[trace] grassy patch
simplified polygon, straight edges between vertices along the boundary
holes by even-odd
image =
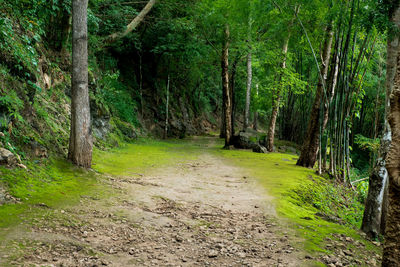
[[[282,154],[278,153],[262,154],[253,153],[248,151],[230,151],[222,150],[218,152],[236,165],[243,167],[250,172],[252,176],[256,177],[262,185],[266,188],[270,195],[274,197],[277,213],[281,216],[289,219],[290,225],[296,229],[299,236],[305,239],[304,249],[312,253],[319,252],[330,253],[324,247],[324,239],[330,237],[334,233],[347,235],[365,243],[367,249],[376,250],[376,247],[368,242],[363,241],[356,229],[350,226],[342,225],[327,221],[314,214],[321,212],[320,208],[313,205],[314,200],[319,199],[322,206],[327,207],[328,203],[322,203],[323,198],[331,194],[339,194],[340,192],[329,192],[330,188],[323,185],[324,181],[322,177],[317,177],[313,170],[300,167],[295,165],[298,156],[291,154]],[[315,193],[314,197],[306,194]],[[316,188],[315,181],[319,181]],[[354,217],[348,220],[356,220]],[[332,206],[331,211],[335,212]],[[351,212],[361,212],[352,210]]]
[[[106,190],[97,183],[95,172],[82,170],[63,160],[50,160],[46,165],[40,166],[34,163],[28,163],[28,170],[16,169],[12,170],[4,168],[0,168],[0,182],[8,188],[10,194],[20,199],[22,203],[10,204],[0,206],[0,228],[8,227],[22,221],[26,221],[40,213],[42,209],[37,207],[44,207],[55,208],[66,205],[78,203],[82,194],[100,193],[104,194]]]
[[[29,222],[33,218],[41,215],[48,208],[55,208],[77,204],[82,196],[100,198],[106,198],[110,189],[98,182],[98,175],[94,172],[75,167],[63,158],[58,160],[49,160],[45,163],[37,162],[27,162],[28,170],[0,168],[0,183],[5,186],[10,194],[22,201],[20,203],[12,204],[7,204],[0,206],[0,229],[9,227],[23,221]],[[129,176],[144,172],[149,168],[155,168],[164,166],[168,164],[195,158],[193,151],[197,148],[189,142],[181,142],[174,140],[166,142],[151,140],[141,140],[133,144],[127,144],[123,147],[109,151],[94,150],[93,168],[97,171],[108,174]],[[6,234],[5,231],[0,231],[0,235]]]
[[[94,163],[93,167],[96,171],[117,176],[130,176],[144,173],[147,169],[165,166],[171,163],[178,163],[186,160],[195,158],[194,150],[197,147],[189,142],[182,142],[177,140],[163,141],[159,141],[148,139],[141,139],[136,142],[131,144],[127,144],[122,147],[113,149],[109,151],[105,151],[95,150],[93,156]]]

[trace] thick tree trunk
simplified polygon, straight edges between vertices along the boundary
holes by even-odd
[[[332,26],[331,25],[327,27],[325,41],[322,56],[323,59],[321,72],[321,76],[323,80],[319,79],[315,98],[311,113],[305,142],[304,142],[299,160],[297,161],[297,165],[310,168],[313,168],[317,159],[317,157],[320,145],[320,141],[321,133],[323,132],[326,125],[321,125],[321,112],[322,102],[325,102],[326,100],[324,96],[324,87],[326,83],[329,66],[333,36]]]
[[[385,235],[385,241],[383,255],[382,266],[400,266],[400,182],[400,55],[399,50],[400,50],[398,33],[400,28],[400,8],[399,3],[396,3],[395,9],[393,11],[392,21],[397,28],[391,32],[397,36],[393,37],[389,36],[388,48],[388,52],[393,48],[396,52],[395,56],[388,53],[388,58],[387,67],[388,65],[389,75],[392,67],[395,66],[394,83],[390,97],[390,112],[388,116],[392,134],[392,140],[390,149],[387,156],[386,167],[389,178],[389,204]]]
[[[381,234],[382,226],[382,216],[383,210],[385,189],[387,184],[388,179],[388,175],[387,171],[385,167],[385,161],[388,150],[390,146],[390,139],[391,137],[390,130],[387,130],[381,141],[380,155],[378,159],[375,167],[369,178],[369,188],[363,218],[361,229],[364,232],[370,237],[375,239]]]
[[[282,76],[281,78],[281,74],[278,79],[278,85],[273,97],[272,107],[272,111],[271,115],[266,143],[267,147],[266,147],[269,152],[274,152],[274,142],[276,123],[278,115],[280,103],[281,95],[282,91],[281,82]],[[295,15],[290,23],[288,27],[288,32],[284,40],[282,48],[282,54],[283,58],[281,68],[286,70],[286,62],[287,58],[288,46],[291,34],[291,28],[297,15],[300,10],[300,6],[295,7]]]
[[[224,107],[223,105],[224,113],[224,127],[225,143],[225,147],[227,147],[231,144],[232,132],[232,99],[231,92],[229,84],[229,40],[230,36],[229,25],[226,23],[224,31],[224,40],[222,54],[221,62],[222,72],[223,97]]]
[[[391,132],[388,117],[390,110],[390,97],[394,83],[394,79],[396,72],[396,60],[398,53],[399,46],[398,45],[398,37],[395,37],[394,39],[388,42],[387,51],[387,70],[385,88],[386,86],[385,115],[385,125],[382,138],[381,139],[379,155],[375,166],[369,178],[369,188],[363,218],[361,229],[363,231],[371,238],[375,238],[384,233],[386,213],[387,209],[385,201],[387,201],[387,197],[388,181],[388,173],[385,167],[387,154],[390,148],[391,140]]]
[[[87,42],[88,38],[87,31],[87,12],[88,0],[73,0],[72,4],[73,24],[72,28],[73,34],[72,59],[72,88],[71,111],[71,126],[69,150],[68,158],[75,164],[82,167],[89,168],[91,167],[93,142],[92,144],[91,127],[89,102],[88,79],[88,55]]]

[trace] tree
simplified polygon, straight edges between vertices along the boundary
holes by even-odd
[[[361,230],[365,232],[370,238],[377,238],[379,235],[384,234],[387,214],[388,173],[385,166],[388,152],[390,148],[391,140],[391,132],[388,117],[390,109],[390,96],[393,88],[393,84],[396,68],[397,51],[399,48],[395,45],[398,41],[398,36],[390,36],[391,40],[388,40],[387,51],[386,79],[385,86],[386,90],[385,97],[385,104],[384,127],[380,143],[379,155],[375,165],[369,177],[368,194],[365,205]],[[374,132],[376,132],[377,125],[375,126]],[[377,106],[375,111],[378,112]]]
[[[251,26],[251,2],[249,3],[250,7],[249,13],[248,32],[248,38],[247,42],[249,43],[247,58],[247,74],[246,95],[245,109],[244,118],[244,122],[243,129],[245,130],[249,127],[250,107],[251,94],[252,80],[252,75],[253,77],[252,70],[252,48],[251,39],[252,41],[251,31],[252,27]]]
[[[282,48],[282,57],[283,57],[281,65],[282,72],[278,78],[279,81],[276,89],[273,95],[272,111],[269,125],[268,129],[267,144],[267,150],[272,153],[274,149],[274,140],[276,124],[277,119],[279,110],[282,91],[283,90],[281,82],[282,78],[283,72],[286,68],[287,64],[287,56],[289,43],[291,35],[291,29],[297,15],[300,10],[300,6],[298,4],[295,8],[295,15],[290,22],[288,26],[286,35],[284,38]]]
[[[326,29],[326,33],[323,51],[322,52],[322,66],[321,71],[314,102],[311,113],[307,132],[305,141],[302,148],[301,154],[297,162],[297,165],[310,168],[313,168],[317,159],[317,156],[320,145],[320,141],[321,135],[325,129],[327,123],[321,123],[322,102],[325,104],[327,95],[326,94],[326,86],[327,76],[329,68],[329,64],[331,55],[331,50],[333,39],[333,34],[332,25],[330,22]],[[328,113],[327,107],[323,112]]]
[[[92,160],[92,150],[93,144],[91,132],[91,125],[89,101],[88,78],[88,44],[87,21],[87,12],[88,0],[72,0],[72,7],[72,70],[71,125],[69,148],[68,158],[76,165],[86,168],[90,168]]]
[[[388,72],[387,71],[388,86],[393,85],[392,92],[390,96],[390,103],[389,122],[392,133],[392,140],[390,149],[387,156],[386,167],[389,177],[389,205],[387,221],[385,232],[385,241],[383,255],[382,266],[400,266],[400,259],[399,255],[400,247],[400,168],[400,66],[399,62],[400,58],[399,32],[400,28],[400,5],[397,1],[394,5],[392,12],[391,20],[395,28],[390,32],[396,36],[389,36],[388,43],[388,56],[387,60]]]
[[[229,26],[227,23],[224,27],[224,34],[223,38],[224,38],[222,51],[221,62],[221,66],[222,70],[221,74],[222,78],[223,96],[223,105],[224,113],[223,111],[224,119],[223,117],[224,123],[225,147],[227,147],[231,144],[231,140],[233,135],[232,130],[232,100],[231,89],[229,85],[229,43],[230,33]]]

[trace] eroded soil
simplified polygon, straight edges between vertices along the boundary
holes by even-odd
[[[81,196],[80,205],[59,210],[55,210],[49,207],[36,207],[46,210],[45,215],[35,219],[33,225],[29,224],[14,227],[8,235],[11,245],[3,245],[0,254],[0,266],[11,266],[312,266],[312,261],[295,245],[302,240],[295,240],[292,229],[288,228],[282,219],[277,218],[271,200],[256,182],[241,169],[204,149],[197,159],[189,162],[179,163],[160,169],[150,170],[146,173],[129,177],[102,176],[98,179],[112,188],[113,195],[106,198]]]

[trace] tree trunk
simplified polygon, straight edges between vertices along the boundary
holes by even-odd
[[[246,100],[245,105],[244,122],[243,129],[245,130],[249,127],[250,107],[251,96],[252,76],[252,58],[251,29],[251,13],[249,16],[248,30],[248,34],[249,50],[247,57],[247,73]]]
[[[323,59],[321,72],[321,76],[323,80],[319,79],[315,98],[311,113],[305,142],[304,142],[300,156],[297,162],[297,165],[310,168],[313,168],[317,159],[317,157],[320,145],[320,139],[326,125],[321,125],[321,113],[322,103],[326,101],[324,94],[324,87],[326,83],[329,66],[331,50],[333,39],[333,34],[332,27],[333,26],[329,25],[326,30],[326,34],[324,46],[322,55]]]
[[[221,62],[222,72],[223,97],[224,107],[223,105],[224,113],[224,127],[225,143],[225,147],[227,147],[231,144],[232,132],[232,99],[231,92],[229,84],[229,40],[230,36],[229,25],[226,23],[224,31],[224,40],[222,54]]]
[[[269,126],[268,134],[267,139],[267,149],[269,152],[273,152],[274,150],[274,139],[276,123],[277,118],[279,109],[280,100],[281,96],[280,97],[280,92],[277,92],[275,97],[273,101],[273,107],[270,121]]]
[[[256,109],[254,112],[253,128],[253,129],[257,131],[258,129],[258,113]],[[256,93],[257,97],[259,93],[259,86],[260,85],[256,84]]]
[[[266,147],[269,152],[274,152],[274,140],[276,124],[278,114],[279,110],[281,95],[282,91],[281,82],[282,77],[280,75],[277,88],[275,91],[272,104],[272,111],[271,115],[266,143],[267,147]],[[288,31],[287,35],[284,40],[282,48],[282,54],[283,58],[281,68],[286,70],[286,62],[287,58],[288,46],[291,34],[291,28],[298,13],[300,9],[300,5],[295,8],[295,15],[290,23],[288,27]]]
[[[235,84],[236,78],[237,66],[240,60],[241,55],[239,53],[234,60],[234,61],[231,68],[229,84],[230,89],[231,103],[232,104],[231,111],[231,136],[233,136],[235,132],[235,115],[236,105],[235,92],[235,88],[236,82]]]
[[[387,200],[384,195],[387,195],[388,183],[388,173],[385,167],[386,159],[390,147],[391,139],[391,132],[388,117],[390,109],[390,95],[392,91],[396,69],[396,60],[398,52],[398,37],[395,37],[394,39],[388,42],[387,51],[387,71],[385,88],[386,86],[385,111],[385,121],[383,135],[381,139],[379,155],[375,166],[369,178],[369,188],[363,218],[361,229],[364,232],[371,238],[377,238],[379,235],[384,233],[385,219],[386,216],[385,211],[387,211],[385,200]]]
[[[165,124],[164,135],[164,139],[166,139],[168,135],[168,129],[169,113],[169,98],[170,82],[170,75],[168,75],[167,85],[166,92],[166,117]]]
[[[72,59],[72,88],[71,111],[71,126],[69,150],[68,158],[75,164],[82,167],[89,168],[91,167],[92,155],[92,145],[93,147],[91,132],[90,110],[89,103],[88,78],[88,55],[87,42],[88,38],[87,31],[87,12],[88,0],[73,0],[72,4],[73,24],[72,28],[73,34]]]
[[[244,123],[243,128],[246,129],[249,127],[250,106],[251,95],[252,75],[252,55],[251,50],[248,54],[247,59],[247,79],[246,98],[245,108]]]
[[[391,19],[396,28],[391,32],[397,36],[393,37],[389,36],[388,49],[388,60],[387,64],[388,68],[388,79],[393,67],[395,71],[394,80],[391,96],[390,94],[390,112],[388,117],[392,135],[392,142],[387,156],[386,167],[389,178],[389,204],[385,235],[385,241],[383,255],[382,266],[400,266],[400,209],[400,66],[399,39],[398,34],[400,26],[400,8],[399,3],[396,3],[393,15]],[[389,54],[392,48],[396,52],[393,54]]]
[[[278,87],[275,91],[272,104],[272,111],[270,120],[268,133],[267,140],[267,149],[270,153],[274,151],[274,140],[276,123],[279,110],[282,89],[280,84],[281,82],[281,77],[279,77]],[[289,33],[285,39],[284,42],[282,49],[283,56],[282,69],[286,69],[286,63],[288,47],[289,42],[290,38],[290,31]]]

